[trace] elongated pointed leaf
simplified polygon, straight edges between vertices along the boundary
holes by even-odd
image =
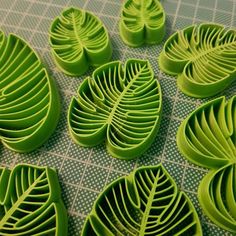
[[[175,75],[178,75],[177,83],[181,91],[190,96],[197,97],[206,97],[214,95],[226,88],[236,77],[236,31],[231,29],[225,29],[223,26],[215,24],[202,24],[199,26],[193,25],[175,33],[168,39],[160,56],[159,61],[159,65],[164,72]]]
[[[125,159],[130,159],[141,155],[151,144],[156,134],[160,124],[160,119],[162,104],[162,97],[159,83],[155,77],[149,62],[140,60],[130,59],[125,64],[124,69],[119,61],[106,64],[94,71],[92,78],[85,79],[78,89],[78,96],[73,98],[70,105],[68,121],[72,138],[79,144],[85,146],[94,146],[106,140],[106,145],[109,152],[113,156]]]
[[[96,201],[91,212],[86,221],[82,232],[82,236],[95,235],[111,236],[120,235],[138,236],[175,235],[202,235],[201,226],[196,212],[192,204],[187,195],[182,192],[178,191],[176,184],[166,171],[162,165],[152,167],[141,167],[128,176],[119,178],[110,184],[100,195]]]
[[[44,143],[54,130],[57,124],[59,116],[59,97],[54,83],[43,66],[37,55],[24,40],[13,34],[10,34],[7,38],[1,31],[0,36],[0,139],[3,144],[9,148],[19,152],[25,152],[33,150]]]
[[[165,32],[165,13],[163,8],[161,4],[158,0],[126,0],[123,6],[121,15],[120,26],[120,33],[122,38],[124,42],[130,46],[135,47],[140,46],[145,43],[150,44],[157,44],[161,42],[164,36]]]
[[[40,167],[23,164],[21,165],[17,165],[11,172],[3,168],[0,171],[0,187],[1,191],[0,198],[1,202],[0,203],[0,235],[28,236],[31,235],[44,235],[67,236],[67,217],[64,205],[61,199],[60,187],[58,181],[55,171],[46,167]]]
[[[52,50],[52,54],[54,58],[56,63],[63,72],[69,75],[75,76],[85,73],[89,66],[89,65],[96,66],[102,65],[110,60],[112,53],[112,48],[107,30],[103,24],[96,16],[89,12],[76,8],[71,7],[63,11],[60,16],[55,19],[52,24],[50,31],[50,43]]]

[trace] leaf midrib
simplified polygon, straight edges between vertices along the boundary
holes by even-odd
[[[6,222],[7,224],[8,219],[12,216],[15,210],[19,208],[18,207],[28,195],[38,183],[41,179],[42,177],[45,173],[45,170],[34,182],[27,190],[27,191],[24,192],[11,207],[9,211],[7,211],[7,213],[2,219],[0,222],[0,230],[5,224]]]
[[[147,17],[147,15],[149,19],[149,14],[146,13],[146,9],[145,8],[146,4],[144,3],[148,0],[141,0],[140,5],[141,19],[143,28],[144,27],[148,27]]]
[[[136,80],[138,77],[139,79],[139,75],[142,74],[142,73],[146,66],[146,63],[135,76],[128,84],[123,91],[122,91],[117,100],[114,104],[114,105],[111,111],[109,117],[108,115],[107,121],[108,125],[111,125],[113,120],[113,118],[121,101],[126,93],[130,88]]]
[[[192,62],[194,63],[195,62],[199,60],[200,60],[200,58],[206,55],[208,55],[215,51],[219,50],[220,49],[228,46],[235,43],[236,45],[236,41],[235,41],[228,43],[214,47],[210,49],[206,50],[202,49],[198,51],[197,49],[196,52],[193,53],[193,52],[190,53],[196,57],[193,57],[193,56],[189,58],[189,61],[187,64],[189,64],[189,62]],[[198,52],[201,52],[199,55]]]
[[[147,222],[147,220],[149,216],[150,212],[152,208],[151,206],[152,206],[153,201],[156,191],[157,184],[159,179],[160,171],[161,170],[159,170],[156,177],[154,182],[153,185],[153,186],[148,198],[145,210],[143,214],[145,216],[142,219],[140,227],[139,235],[145,235],[146,228]]]
[[[141,5],[140,3],[141,7],[141,16],[143,23],[144,27],[146,25],[146,21],[144,7],[145,7],[144,2],[144,0],[141,0]]]
[[[151,19],[151,15],[150,14],[146,8],[147,2],[149,0],[141,0],[140,7],[141,5],[141,11],[140,9],[141,14],[142,24],[143,27],[149,27],[149,22],[148,22],[149,20],[153,21],[155,20]],[[160,12],[161,14],[161,11],[162,13],[161,8],[159,8],[158,3],[155,2],[155,0],[154,1],[158,8],[157,9],[158,14]],[[160,0],[156,0],[158,1]]]
[[[84,47],[83,41],[80,39],[79,35],[79,31],[77,27],[78,25],[76,23],[75,19],[75,15],[76,14],[72,13],[72,22],[75,34],[76,39],[77,39],[79,46],[80,44],[82,51]],[[83,15],[85,13],[82,12]],[[80,16],[82,17],[84,15]]]

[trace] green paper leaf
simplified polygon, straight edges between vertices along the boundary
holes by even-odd
[[[55,171],[46,167],[40,167],[24,164],[19,164],[11,172],[2,167],[0,170],[0,187],[1,191],[0,196],[0,235],[28,236],[31,235],[44,235],[67,236],[67,216],[65,208],[61,198],[60,186]]]
[[[236,233],[236,189],[235,185],[236,177],[236,167],[234,162],[233,164],[229,164],[219,169],[210,171],[203,179],[200,184],[198,194],[200,203],[204,211],[213,222],[219,226],[231,232]]]
[[[203,98],[204,97],[208,97],[218,93],[227,87],[236,79],[236,62],[235,58],[236,52],[236,31],[232,29],[226,29],[224,26],[216,24],[202,24],[199,26],[193,25],[175,33],[167,40],[161,53],[159,59],[159,63],[160,67],[164,72],[178,76],[177,81],[178,86],[183,93],[190,96]]]
[[[0,141],[9,148],[19,152],[26,152],[31,151],[42,145],[48,138],[54,130],[57,124],[59,117],[60,104],[57,90],[53,81],[49,76],[46,70],[42,64],[38,56],[34,51],[24,40],[13,34],[11,34],[7,37],[0,31]]]
[[[99,196],[95,203],[91,212],[86,221],[82,231],[82,236],[95,235],[111,236],[120,235],[140,236],[173,235],[202,235],[201,227],[198,216],[191,202],[185,193],[178,191],[176,184],[161,164],[154,167],[142,167],[137,169],[128,176],[122,177],[111,183]]]
[[[103,142],[105,138],[108,151],[112,156],[124,159],[130,159],[139,156],[146,151],[151,144],[158,130],[160,123],[160,119],[162,104],[162,96],[160,86],[148,61],[130,59],[125,64],[124,69],[119,61],[109,63],[101,67],[94,71],[92,78],[86,78],[79,87],[77,97],[73,98],[70,105],[68,119],[71,137],[78,143],[83,146],[93,146]]]
[[[209,218],[219,226],[229,231],[236,233],[236,187],[235,189],[236,173],[235,167],[236,161],[236,96],[232,96],[227,102],[225,97],[220,97],[213,100],[202,105],[185,119],[179,128],[177,135],[177,144],[181,153],[193,163],[212,169],[203,179],[200,184],[198,193],[199,201],[204,211]]]
[[[136,47],[140,46],[145,43],[150,44],[159,44],[162,40],[164,36],[165,32],[165,13],[163,8],[161,4],[158,0],[126,0],[123,6],[121,15],[120,26],[120,34],[124,42],[129,46]]]
[[[101,21],[92,13],[76,8],[71,7],[64,10],[59,17],[56,17],[53,22],[50,29],[50,43],[53,57],[58,67],[65,73],[72,76],[76,76],[80,75],[84,73],[88,70],[89,65],[96,66],[102,65],[110,60],[112,53],[112,48],[108,33],[105,27]]]
[[[233,96],[227,103],[225,97],[220,97],[213,100],[202,105],[193,112],[184,120],[179,129],[177,135],[177,144],[182,154],[191,161],[199,165],[209,168],[213,168],[220,167],[236,160],[236,124],[235,126],[236,118],[236,96]]]

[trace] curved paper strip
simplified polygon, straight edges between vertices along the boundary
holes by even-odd
[[[179,128],[177,135],[177,144],[181,153],[193,163],[209,168],[213,168],[220,167],[236,160],[236,96],[233,96],[227,103],[225,97],[220,97],[213,100],[202,105],[192,113],[184,120]]]
[[[94,15],[92,13],[75,8],[69,8],[64,10],[61,15],[54,20],[51,26],[50,33],[50,43],[52,50],[52,54],[55,61],[58,67],[65,73],[72,76],[77,76],[82,74],[86,72],[89,66],[89,65],[96,66],[102,65],[110,60],[112,53],[112,48],[107,30],[101,21]]]
[[[60,106],[58,93],[54,83],[43,66],[38,56],[35,52],[24,40],[13,34],[9,34],[8,39],[1,31],[0,36],[0,139],[5,146],[19,152],[26,152],[31,151],[42,145],[48,138],[54,130],[57,124],[59,117]]]
[[[129,46],[136,47],[140,46],[145,43],[150,44],[159,44],[163,39],[165,32],[165,13],[163,8],[161,4],[158,0],[126,0],[123,6],[121,15],[120,26],[120,34],[124,42]]]
[[[69,110],[68,119],[71,137],[78,143],[83,146],[93,146],[103,142],[106,138],[106,145],[109,152],[112,156],[124,159],[130,159],[141,155],[151,144],[158,130],[160,123],[160,119],[162,104],[162,96],[160,86],[148,61],[130,59],[125,64],[124,69],[119,61],[109,63],[101,67],[94,71],[92,78],[85,79],[78,89],[78,97],[72,99]]]
[[[111,236],[120,235],[140,235],[144,236],[169,235],[202,235],[201,226],[196,212],[191,202],[185,193],[178,191],[176,184],[161,164],[154,167],[140,167],[128,176],[122,177],[111,183],[99,196],[95,203],[91,212],[86,221],[82,232],[82,236],[95,235]]]
[[[29,235],[44,235],[67,236],[67,214],[63,202],[62,203],[60,188],[57,176],[55,171],[47,167],[40,167],[24,164],[18,164],[11,172],[4,168],[0,168],[0,190],[1,188],[0,197],[0,235],[28,236]]]
[[[233,164],[229,164],[223,167],[218,170],[214,170],[207,174],[203,179],[199,187],[199,193],[198,191],[199,199],[200,203],[204,211],[211,220],[218,225],[223,228],[229,231],[236,233],[236,188],[235,184],[236,180],[236,167],[234,162]]]
[[[217,94],[228,86],[236,77],[236,31],[229,29],[229,30],[220,25],[214,24],[202,24],[199,26],[193,25],[175,33],[168,39],[164,46],[164,48],[159,57],[159,64],[161,69],[168,74],[178,75],[177,83],[181,91],[187,95],[200,98],[207,97]]]
[[[225,97],[220,97],[200,106],[200,107],[186,118],[181,125],[177,134],[177,144],[181,153],[193,163],[206,167],[215,169],[204,177],[199,187],[199,192],[198,194],[200,203],[208,217],[219,226],[225,229],[236,233],[236,204],[235,200],[236,196],[236,190],[235,186],[236,176],[235,166],[236,160],[236,95],[226,102]]]

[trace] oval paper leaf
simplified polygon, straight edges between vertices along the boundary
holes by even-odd
[[[124,42],[129,46],[136,47],[140,46],[144,43],[151,44],[157,44],[161,42],[164,36],[165,32],[165,13],[163,8],[161,4],[158,0],[126,0],[123,6],[121,15],[120,28],[120,34]]]
[[[0,42],[0,139],[5,146],[19,152],[26,152],[31,151],[43,144],[48,138],[54,130],[58,121],[60,107],[58,93],[54,83],[43,66],[37,54],[29,46],[24,40],[13,34],[8,35],[8,39],[2,32],[0,35],[1,44]]]
[[[103,142],[106,138],[106,145],[109,152],[112,156],[125,159],[130,159],[141,155],[151,144],[158,130],[160,123],[160,117],[162,105],[162,97],[159,83],[155,77],[149,62],[140,60],[130,59],[125,64],[124,69],[119,61],[109,63],[101,67],[94,71],[92,78],[88,78],[83,81],[78,90],[78,96],[73,98],[70,105],[68,122],[69,120],[70,133],[75,142],[83,146],[93,146]]]
[[[209,168],[213,168],[220,167],[236,160],[236,96],[233,96],[227,103],[225,97],[220,97],[213,100],[202,105],[198,108],[184,120],[179,129],[177,135],[177,144],[182,154],[192,162],[199,165]]]
[[[217,94],[228,86],[236,77],[236,61],[235,57],[236,53],[236,31],[225,29],[223,26],[215,24],[202,24],[199,26],[191,26],[177,32],[168,39],[160,56],[159,61],[160,68],[165,72],[169,74],[178,75],[177,83],[181,91],[189,96],[198,97],[208,97]]]
[[[28,236],[31,235],[44,235],[67,236],[67,214],[61,198],[60,186],[55,171],[46,167],[40,167],[24,164],[19,164],[11,171],[4,169],[0,169],[0,187],[1,191],[0,196],[0,235]]]
[[[73,76],[80,75],[86,72],[89,66],[89,65],[96,66],[102,65],[110,60],[112,53],[112,49],[108,33],[105,27],[101,21],[94,15],[92,13],[75,8],[68,8],[62,12],[62,14],[53,21],[50,31],[50,43],[52,50],[52,54],[55,61],[59,68],[65,73]]]
[[[235,184],[236,180],[236,167],[234,162],[233,164],[229,164],[225,166],[218,170],[214,170],[207,174],[203,179],[199,187],[198,195],[199,197],[199,201],[204,211],[207,215],[214,223],[227,230],[236,233],[236,188]]]
[[[201,227],[198,216],[191,202],[185,193],[178,191],[177,186],[162,165],[152,167],[142,167],[136,170],[128,176],[119,178],[110,184],[100,195],[96,201],[91,212],[86,221],[82,232],[82,236],[95,235],[111,236],[120,235],[140,236],[173,235],[202,235]]]

